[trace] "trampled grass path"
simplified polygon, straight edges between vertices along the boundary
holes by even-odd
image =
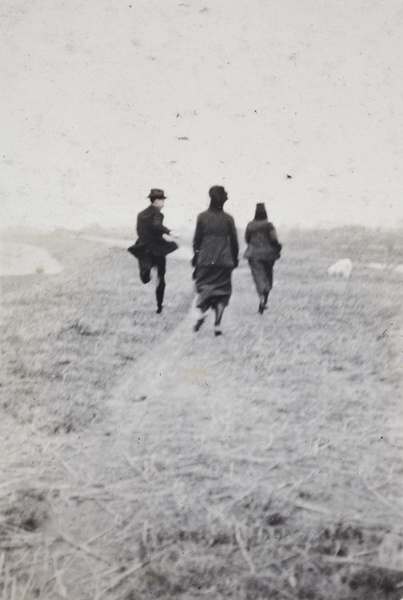
[[[55,287],[49,281],[46,308],[39,292],[9,308],[15,324],[10,329],[9,344],[27,339],[23,364],[17,349],[9,358],[19,394],[11,408],[24,420],[20,423],[4,422],[4,473],[0,511],[8,524],[1,539],[6,600],[40,591],[40,598],[72,597],[87,600],[158,597],[195,599],[209,594],[218,600],[230,597],[243,600],[311,597],[317,600],[340,589],[338,599],[350,599],[349,581],[364,586],[357,598],[399,600],[400,596],[383,592],[365,573],[393,574],[390,585],[400,576],[402,444],[399,365],[397,339],[402,327],[397,274],[355,270],[349,282],[326,277],[327,258],[318,253],[308,263],[299,248],[285,255],[276,268],[276,284],[264,316],[257,314],[257,297],[245,262],[234,274],[234,293],[223,320],[224,337],[213,337],[212,317],[195,335],[189,307],[191,296],[190,265],[180,261],[170,264],[165,312],[159,317],[153,312],[153,288],[141,286],[126,255],[113,252],[94,269],[93,265]],[[52,427],[52,422],[74,424],[74,429]],[[24,318],[35,324],[34,332],[22,326]],[[35,525],[34,530],[24,530],[27,523]]]
[[[114,390],[110,398],[110,441],[117,440],[119,450],[123,443],[129,456],[148,452],[154,456],[174,457],[179,466],[181,460],[190,461],[207,452],[212,460],[222,460],[231,470],[231,461],[248,460],[255,466],[261,464],[259,478],[266,468],[276,468],[276,478],[282,471],[286,481],[292,467],[320,480],[317,497],[323,502],[323,492],[329,491],[326,510],[353,515],[357,512],[351,497],[346,497],[340,484],[340,475],[360,478],[363,471],[365,480],[359,487],[363,490],[379,479],[371,466],[371,462],[379,468],[384,456],[386,470],[388,452],[381,441],[393,436],[393,398],[387,409],[381,398],[386,390],[383,382],[370,381],[365,371],[371,368],[362,361],[364,339],[356,347],[353,338],[347,341],[354,298],[354,283],[341,281],[331,282],[332,303],[327,311],[331,318],[323,318],[323,288],[319,294],[319,305],[315,307],[315,289],[305,298],[302,287],[291,299],[288,284],[280,277],[273,291],[268,310],[263,317],[257,314],[257,301],[248,270],[244,267],[234,276],[234,297],[224,317],[224,337],[213,338],[212,315],[196,335],[192,330],[193,322],[191,313],[185,314],[181,323],[161,342],[147,352]],[[374,342],[368,341],[365,349],[369,358]],[[360,336],[366,334],[364,324],[358,324]],[[370,421],[365,416],[370,404],[372,417]],[[391,515],[400,510],[391,508]],[[335,471],[334,460],[340,466]]]

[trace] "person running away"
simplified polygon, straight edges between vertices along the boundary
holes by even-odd
[[[258,203],[256,206],[254,220],[248,223],[245,234],[245,240],[248,245],[246,250],[244,256],[248,260],[259,298],[259,303],[258,312],[262,315],[267,307],[268,297],[273,285],[273,269],[275,261],[279,259],[282,247],[277,238],[276,231],[272,223],[268,221],[268,218],[264,203]]]
[[[137,217],[137,230],[138,238],[135,244],[127,250],[138,259],[141,282],[145,284],[150,283],[152,269],[155,268],[157,272],[156,292],[157,314],[161,314],[163,309],[163,303],[166,284],[165,280],[166,268],[166,256],[177,249],[178,245],[174,241],[165,239],[163,235],[172,235],[172,231],[163,225],[164,216],[161,211],[162,211],[166,197],[163,190],[154,188],[149,193],[150,204],[147,208],[139,213]]]
[[[196,303],[198,314],[194,330],[198,331],[204,322],[209,308],[213,309],[215,314],[214,332],[216,336],[222,335],[221,322],[223,313],[230,300],[232,290],[231,279],[233,269],[238,266],[238,253],[239,249],[236,229],[234,220],[232,216],[224,212],[224,205],[229,196],[223,186],[214,186],[209,190],[210,202],[209,208],[198,215],[193,244],[194,255],[192,264],[195,269],[193,275],[197,294]]]

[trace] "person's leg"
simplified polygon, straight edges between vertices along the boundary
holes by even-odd
[[[146,284],[150,282],[151,278],[151,274],[152,262],[151,257],[147,255],[148,256],[142,256],[138,258],[140,275],[140,280],[141,278],[142,283]]]
[[[197,309],[197,317],[196,322],[193,329],[197,333],[203,324],[206,318],[206,311],[204,311],[201,309]]]
[[[157,310],[157,314],[161,314],[163,306],[164,293],[166,285],[165,283],[166,263],[166,257],[154,257],[154,263],[157,268],[157,285],[156,290]]]
[[[206,267],[196,267],[192,277],[195,281],[195,284],[197,295],[194,302],[194,310],[191,312],[196,321],[193,330],[197,333],[205,321],[210,307],[211,307],[211,301],[203,283],[206,276]]]
[[[196,298],[195,303],[195,308],[194,313],[196,317],[196,322],[193,329],[197,333],[205,321],[208,313],[206,312],[210,309],[209,303],[201,301],[200,302],[200,298]]]
[[[264,263],[266,278],[266,288],[264,292],[263,291],[264,305],[263,311],[266,308],[267,304],[268,297],[273,285],[273,269],[274,263],[272,262],[266,262]]]
[[[249,263],[256,288],[259,298],[259,307],[258,309],[260,314],[263,314],[265,306],[267,300],[268,290],[268,285],[266,272],[265,265],[262,260],[253,259],[249,259]]]
[[[221,321],[225,307],[224,303],[217,301],[219,302],[216,302],[214,307],[215,315],[214,332],[216,336],[218,336],[222,335],[221,325]]]
[[[265,268],[268,285],[268,294],[271,290],[273,285],[273,266],[274,266],[273,262],[266,262],[265,264]]]

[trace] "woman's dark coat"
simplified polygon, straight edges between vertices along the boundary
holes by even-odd
[[[248,224],[245,234],[245,239],[248,245],[247,249],[244,255],[248,260],[259,297],[264,297],[259,309],[262,313],[266,304],[268,296],[272,288],[273,282],[273,267],[276,260],[280,257],[281,245],[278,241],[274,226],[266,219],[256,219],[256,218]]]
[[[221,209],[210,208],[198,216],[193,245],[194,253],[192,264],[196,267],[193,275],[198,295],[196,306],[204,312],[218,302],[226,306],[229,301],[232,292],[231,279],[232,270],[238,265],[238,242],[234,219]]]
[[[201,267],[210,266],[223,267],[233,269],[238,265],[238,253],[239,249],[237,235],[234,220],[230,215],[222,211],[218,211],[209,209],[198,215],[195,234],[193,243],[194,257],[193,266]]]
[[[264,219],[265,220],[252,220],[247,226],[245,234],[245,239],[248,245],[247,249],[244,255],[246,259],[261,260],[274,263],[280,256],[281,246],[278,241],[276,232],[273,224]]]

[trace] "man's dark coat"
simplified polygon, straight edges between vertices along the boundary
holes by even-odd
[[[163,238],[163,234],[169,234],[170,230],[163,225],[164,215],[152,203],[148,208],[140,212],[137,218],[137,230],[138,238],[135,244],[128,249],[132,254],[138,258],[149,255],[164,257],[178,248],[177,244],[172,241],[168,241]]]

